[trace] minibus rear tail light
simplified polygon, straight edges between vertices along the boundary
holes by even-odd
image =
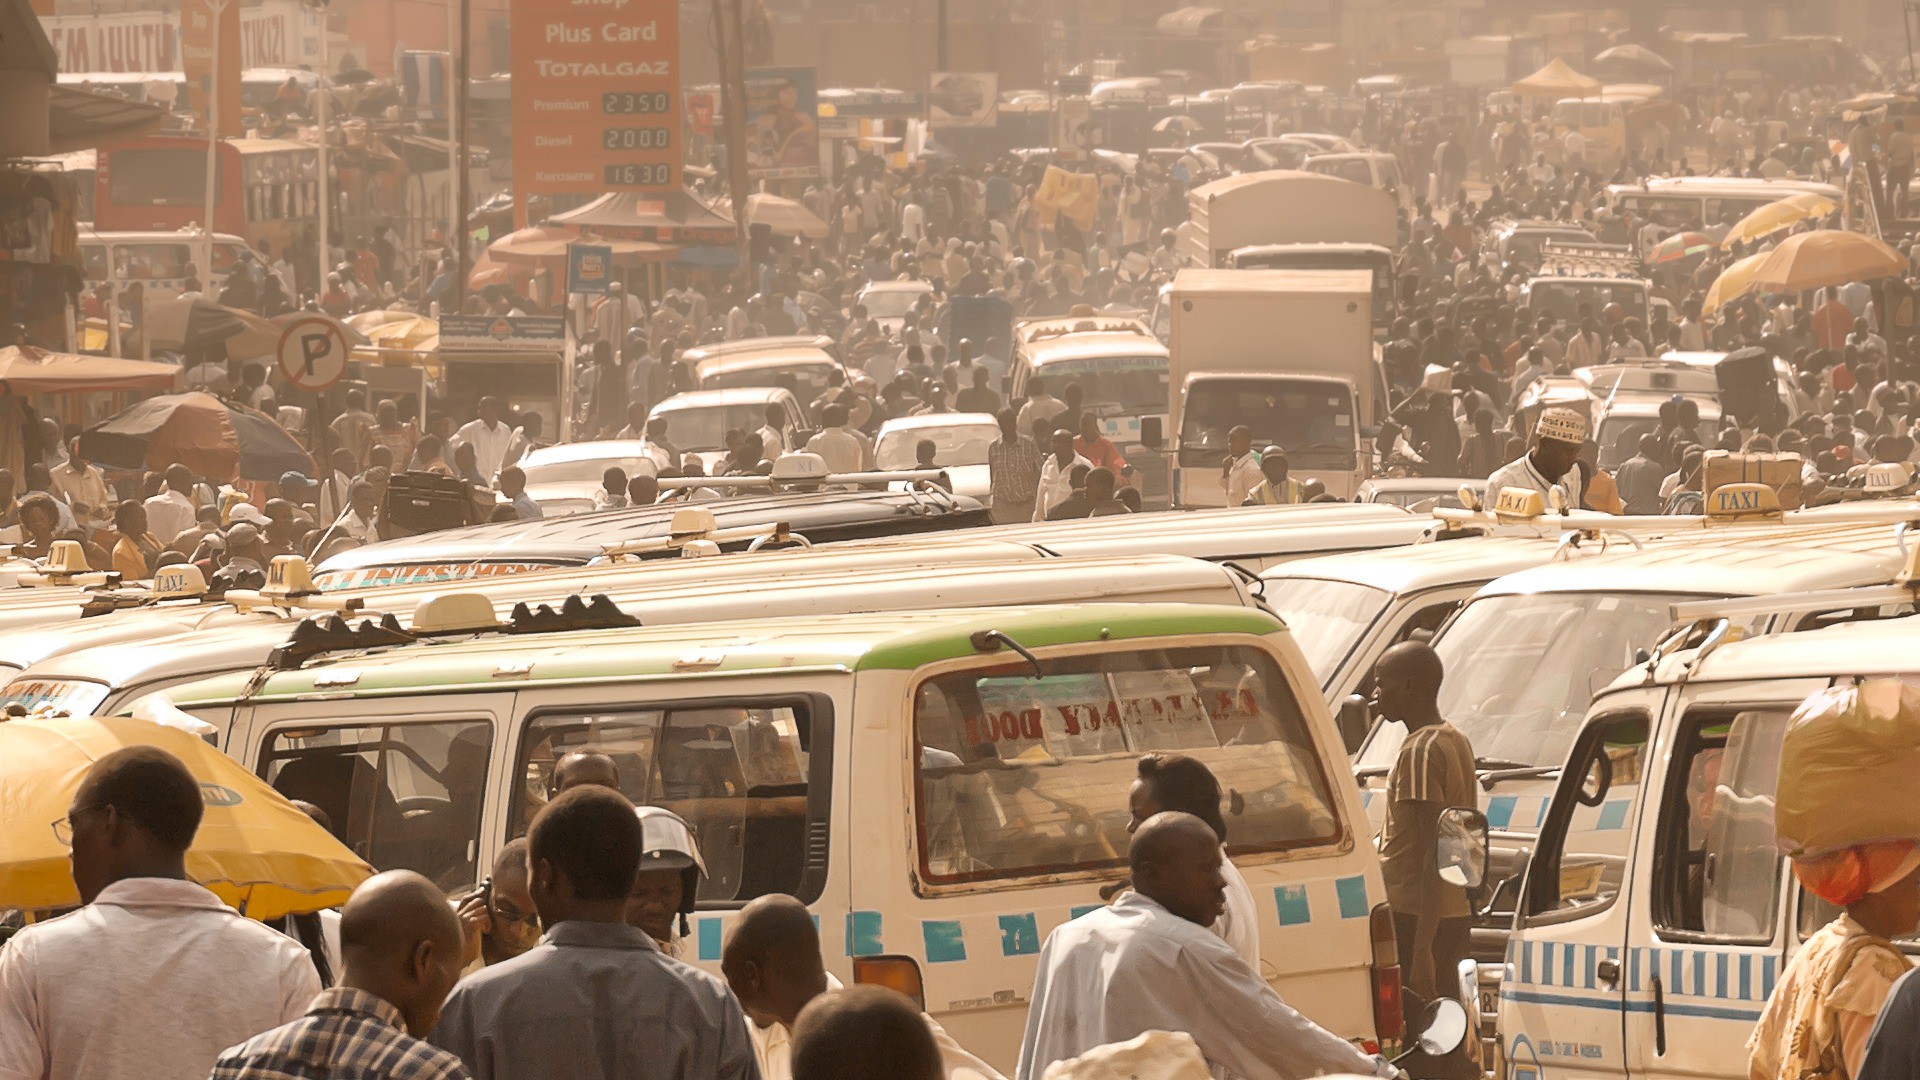
[[[1397,941],[1391,909],[1384,903],[1374,906],[1369,917],[1369,929],[1372,951],[1371,980],[1376,1035],[1383,1045],[1398,1042],[1404,1034],[1404,1017],[1401,972],[1398,962]]]
[[[853,958],[853,975],[855,984],[882,986],[896,991],[912,999],[921,1010],[925,1011],[924,987],[918,963],[912,957],[898,954],[884,954]]]

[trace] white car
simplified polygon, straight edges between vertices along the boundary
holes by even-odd
[[[684,392],[667,398],[651,410],[648,420],[663,419],[668,423],[663,437],[683,453],[695,453],[709,472],[727,455],[725,436],[730,428],[752,433],[765,425],[768,405],[780,405],[785,415],[786,446],[779,449],[790,451],[797,448],[797,435],[806,434],[807,423],[802,408],[788,389],[768,386],[745,386],[733,388]],[[779,454],[770,447],[769,459]]]
[[[602,440],[557,445],[531,451],[517,463],[525,474],[527,493],[549,518],[594,510],[595,492],[602,490],[606,469],[617,466],[630,478],[637,473],[656,474],[666,463],[667,454],[660,448],[640,440]]]
[[[910,471],[919,468],[916,447],[924,439],[935,443],[934,464],[947,473],[956,494],[973,497],[985,505],[991,505],[991,486],[987,450],[1002,437],[996,418],[986,413],[933,413],[895,418],[883,422],[875,442],[875,461],[879,471]]]
[[[1361,503],[1381,503],[1399,506],[1417,513],[1425,513],[1436,507],[1460,509],[1462,505],[1458,493],[1462,485],[1472,489],[1477,495],[1484,491],[1486,478],[1407,477],[1403,478],[1375,478],[1364,481],[1356,491],[1354,501]]]
[[[904,316],[911,311],[921,298],[934,292],[932,283],[922,280],[895,280],[870,283],[858,293],[857,303],[866,307],[869,316],[888,334],[897,334],[903,326]]]

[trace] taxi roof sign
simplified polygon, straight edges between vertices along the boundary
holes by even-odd
[[[1541,492],[1531,489],[1508,487],[1499,491],[1492,508],[1494,515],[1501,520],[1529,520],[1544,515],[1547,509],[1545,499]]]
[[[1782,519],[1784,514],[1778,491],[1770,485],[1755,482],[1722,485],[1711,492],[1705,502],[1708,517],[1719,520],[1741,520],[1757,518]]]

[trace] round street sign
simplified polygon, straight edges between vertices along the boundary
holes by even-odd
[[[350,354],[348,343],[339,326],[327,318],[313,316],[291,321],[282,334],[278,347],[277,358],[280,372],[296,388],[312,392],[321,392],[333,386],[346,375]]]

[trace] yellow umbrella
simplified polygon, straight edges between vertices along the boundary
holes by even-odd
[[[1832,213],[1839,205],[1832,199],[1814,192],[1805,192],[1786,197],[1758,208],[1736,223],[1722,241],[1723,245],[1730,245],[1736,242],[1751,242],[1784,230],[1800,222]]]
[[[1861,233],[1839,230],[1820,230],[1790,236],[1771,252],[1754,274],[1752,287],[1771,292],[1796,292],[1899,275],[1907,269],[1907,259],[1883,241]]]
[[[1754,275],[1772,253],[1764,252],[1742,258],[1723,270],[1708,289],[1702,305],[1704,313],[1714,313],[1726,303],[1752,290]]]
[[[75,906],[81,902],[71,877],[68,847],[56,830],[92,763],[126,746],[159,746],[181,759],[201,785],[205,815],[186,861],[189,876],[250,917],[263,920],[336,906],[373,870],[264,781],[203,740],[185,730],[148,720],[124,718],[29,718],[0,723],[0,814],[8,824],[0,833],[0,905],[31,910]]]

